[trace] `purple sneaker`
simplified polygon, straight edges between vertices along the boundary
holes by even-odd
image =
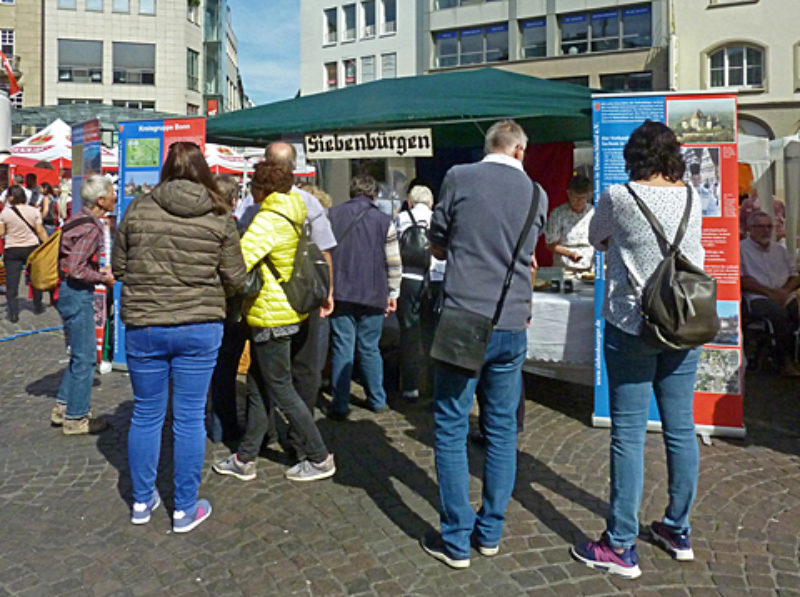
[[[211,514],[212,510],[211,505],[207,499],[198,499],[193,509],[189,511],[175,511],[173,514],[173,533],[186,533],[194,529],[208,518]]]
[[[692,561],[694,558],[693,550],[691,546],[689,534],[685,532],[678,532],[662,522],[655,521],[650,524],[650,532],[654,541],[671,555],[675,559],[679,561]]]
[[[639,559],[634,546],[619,554],[607,543],[607,537],[605,532],[598,542],[590,541],[584,544],[573,546],[570,551],[574,558],[591,568],[606,571],[630,579],[638,578],[642,574],[638,564]]]

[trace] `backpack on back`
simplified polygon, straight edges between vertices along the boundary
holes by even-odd
[[[298,230],[296,225],[285,215],[273,210],[269,210],[290,222],[298,235],[298,242],[295,254],[291,277],[287,280],[281,281],[281,277],[277,269],[267,255],[265,263],[286,294],[289,303],[293,310],[299,314],[305,314],[321,307],[328,297],[330,285],[330,272],[328,264],[317,245],[310,239],[310,225],[305,221]]]
[[[404,229],[400,236],[399,241],[400,253],[402,265],[404,270],[418,270],[427,271],[431,262],[430,245],[427,234],[427,226],[423,223],[418,222],[415,218],[412,211],[410,209],[407,213],[411,219],[411,225]]]
[[[31,286],[38,291],[48,291],[54,289],[59,283],[58,261],[61,233],[92,220],[88,217],[80,217],[66,224],[60,229],[56,230],[50,237],[36,248],[29,256],[26,262],[27,272]]]
[[[687,186],[687,203],[673,243],[669,242],[660,224],[651,211],[626,183],[627,188],[655,233],[664,257],[644,286],[641,299],[641,313],[644,320],[643,337],[652,344],[662,348],[681,350],[696,347],[712,340],[716,335],[720,326],[717,310],[717,284],[715,279],[700,268],[691,263],[680,250],[679,246],[686,229],[692,205],[691,191]],[[665,252],[662,243],[667,246]]]

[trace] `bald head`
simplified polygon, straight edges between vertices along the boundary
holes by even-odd
[[[284,163],[289,165],[293,170],[296,166],[297,153],[293,145],[289,143],[281,141],[276,141],[268,145],[265,150],[265,160]]]

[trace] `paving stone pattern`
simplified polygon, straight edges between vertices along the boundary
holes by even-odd
[[[702,445],[700,486],[693,518],[696,562],[680,564],[642,538],[638,547],[643,575],[634,581],[609,577],[570,560],[567,546],[587,535],[595,538],[603,529],[608,497],[608,430],[591,428],[592,389],[528,376],[528,407],[524,431],[519,438],[518,477],[499,556],[487,559],[474,552],[469,570],[453,571],[424,554],[416,541],[427,529],[438,528],[437,489],[432,450],[432,420],[429,404],[403,405],[394,400],[390,411],[377,416],[356,405],[351,421],[337,423],[319,418],[323,435],[336,456],[339,472],[332,480],[302,485],[285,481],[282,474],[289,462],[279,448],[265,450],[258,462],[258,479],[248,484],[212,473],[210,462],[229,453],[225,446],[209,444],[200,496],[210,498],[214,511],[209,521],[185,536],[170,532],[172,502],[170,433],[165,431],[158,485],[167,506],[156,511],[147,526],[129,524],[130,481],[127,464],[126,440],[133,398],[126,374],[116,371],[95,379],[93,412],[110,416],[112,428],[98,437],[65,437],[47,422],[66,359],[62,333],[47,331],[0,343],[0,595],[218,595],[448,595],[586,595],[689,596],[800,595],[799,535],[800,531],[800,402],[796,383],[765,374],[748,375],[745,413],[749,436],[744,441],[714,438],[713,446]],[[660,516],[666,503],[666,470],[661,435],[647,435],[645,491],[640,519],[644,524]],[[61,324],[54,308],[35,317],[24,300],[19,324],[0,323],[0,337]],[[472,500],[479,502],[482,449],[470,446]]]

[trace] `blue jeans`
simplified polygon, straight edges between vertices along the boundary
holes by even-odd
[[[201,478],[205,449],[204,417],[207,393],[221,341],[223,330],[222,322],[213,322],[170,326],[126,327],[126,355],[134,397],[134,410],[128,438],[129,467],[133,486],[133,497],[136,502],[147,502],[153,494],[161,445],[162,428],[168,404],[171,380],[174,445],[175,510],[189,511],[194,507]]]
[[[91,394],[94,375],[94,370],[97,360],[97,351],[94,320],[94,287],[66,279],[60,284],[57,308],[63,321],[70,351],[70,360],[61,381],[56,400],[66,405],[66,418],[77,419],[89,415]]]
[[[610,471],[611,479],[611,494],[607,525],[609,542],[613,547],[628,548],[634,544],[639,531],[638,514],[642,496],[644,473],[644,446],[651,395],[654,391],[662,424],[663,438],[667,453],[668,487],[669,502],[662,522],[675,529],[689,531],[689,513],[696,494],[699,465],[699,453],[693,416],[694,384],[701,348],[678,351],[655,348],[640,337],[626,333],[612,325],[605,323],[604,353],[608,375],[611,424]]]
[[[455,556],[468,558],[470,553],[470,536],[474,533],[477,543],[491,548],[499,544],[505,519],[505,511],[513,489],[516,471],[516,437],[517,427],[516,412],[520,396],[520,374],[527,347],[526,331],[497,330],[492,333],[479,377],[470,377],[456,370],[436,365],[434,386],[435,460],[440,491],[442,537],[447,547]],[[482,506],[477,516],[469,502],[469,474],[466,444],[469,414],[474,401],[476,391],[481,392],[485,401],[482,408],[487,444],[483,475]]]
[[[383,362],[379,347],[384,317],[383,312],[376,309],[352,305],[341,308],[337,307],[337,311],[330,317],[331,337],[331,370],[333,390],[332,410],[337,413],[345,413],[348,409],[350,394],[350,386],[354,362],[354,351],[357,346],[364,387],[369,405],[373,409],[385,406],[387,399],[383,384]]]

